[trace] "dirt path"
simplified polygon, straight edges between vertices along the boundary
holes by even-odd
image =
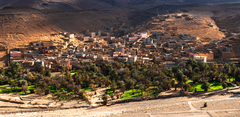
[[[92,108],[86,109],[71,109],[51,111],[40,112],[26,113],[13,114],[5,115],[6,117],[15,116],[24,117],[31,116],[35,116],[42,117],[40,116],[59,117],[63,117],[67,116],[69,117],[73,116],[88,117],[100,117],[104,116],[109,117],[187,117],[219,117],[217,116],[224,117],[230,117],[234,116],[240,112],[240,107],[238,107],[237,104],[240,106],[240,100],[239,95],[233,94],[235,95],[216,96],[208,97],[194,98],[182,97],[166,99],[150,100],[149,101],[135,102],[128,103],[115,105],[107,107]],[[204,108],[203,109],[203,105],[204,101],[208,103],[208,107]]]

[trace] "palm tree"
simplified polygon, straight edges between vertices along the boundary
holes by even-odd
[[[203,91],[209,91],[207,90],[211,88],[209,83],[205,80],[201,87],[203,89],[205,90]]]
[[[191,85],[189,84],[184,84],[183,87],[185,90],[186,91],[190,89],[191,87]]]
[[[117,86],[114,80],[113,81],[111,85],[111,89],[113,92],[114,93],[115,93]]]
[[[212,71],[211,70],[208,74],[209,77],[212,82],[216,76],[214,72]]]
[[[216,62],[212,62],[211,66],[210,64],[210,69],[215,72],[218,70],[218,64]]]
[[[132,89],[132,92],[134,92],[134,87],[135,83],[131,78],[127,83],[127,85],[126,83],[127,88]]]
[[[139,89],[141,91],[141,95],[143,95],[143,90],[144,92],[145,86],[143,84],[139,84],[138,90]]]
[[[227,81],[228,75],[224,73],[221,77],[221,81],[223,82]]]
[[[178,81],[178,85],[182,88],[180,89],[183,89],[183,82],[184,84],[187,80],[187,78],[179,69],[176,74],[176,80]]]

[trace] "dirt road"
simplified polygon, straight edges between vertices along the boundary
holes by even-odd
[[[50,111],[40,112],[20,113],[16,114],[0,115],[0,116],[7,117],[13,116],[26,117],[35,116],[40,117],[44,116],[45,117],[76,117],[74,116],[83,117],[100,117],[104,116],[109,117],[177,117],[229,117],[238,116],[240,112],[240,95],[235,93],[236,94],[231,94],[220,96],[205,97],[197,98],[181,97],[168,99],[148,100],[149,101],[136,102],[114,105],[106,107],[92,108],[84,109],[72,109],[62,110]],[[208,106],[203,108],[204,102],[207,102]]]

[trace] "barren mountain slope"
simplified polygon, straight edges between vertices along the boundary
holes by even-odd
[[[215,20],[217,25],[221,28],[223,29],[227,29],[232,32],[236,32],[238,28],[239,26],[240,28],[240,19],[239,21],[240,17],[240,14],[232,16],[222,18],[216,17],[213,19]]]
[[[31,9],[24,9],[18,10],[14,9],[6,9],[4,10],[0,10],[0,42],[5,43],[15,43],[16,41],[20,42],[17,44],[25,43],[33,40],[36,36],[47,35],[53,33],[57,33],[61,31],[72,32],[72,33],[87,30],[104,30],[104,26],[110,26],[119,25],[123,22],[130,26],[128,18],[128,16],[121,12],[116,11],[112,12],[91,11],[69,12],[46,12],[44,13],[37,10]]]

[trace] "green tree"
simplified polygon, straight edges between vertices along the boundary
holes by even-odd
[[[228,77],[228,75],[224,73],[225,74],[221,75],[221,81],[223,82],[227,81]]]
[[[111,86],[110,86],[112,91],[114,92],[112,93],[115,93],[117,86],[114,80],[111,84]]]
[[[21,87],[23,92],[26,94],[27,94],[26,91],[28,91],[28,87],[26,85],[22,85]]]
[[[227,86],[226,82],[222,82],[222,87],[225,89]]]
[[[138,90],[139,89],[141,91],[141,95],[143,95],[143,90],[144,92],[145,86],[143,84],[139,84]]]
[[[211,88],[209,83],[205,80],[202,85],[201,88],[205,90],[203,91],[209,91],[207,90]]]
[[[108,103],[108,97],[105,93],[102,97],[103,103],[105,105],[109,104]]]
[[[177,81],[178,81],[178,85],[179,85],[182,90],[183,88],[183,82],[184,84],[187,80],[187,77],[179,70],[178,70],[175,76]]]
[[[46,69],[42,66],[44,65],[40,65],[38,69],[39,73],[44,74],[45,70]]]
[[[208,76],[212,82],[215,78],[216,76],[216,74],[212,71],[210,71],[208,74]]]
[[[189,84],[184,84],[183,87],[185,91],[189,90],[191,87],[191,85]]]
[[[19,80],[20,87],[21,86],[28,86],[28,84],[26,80]]]

